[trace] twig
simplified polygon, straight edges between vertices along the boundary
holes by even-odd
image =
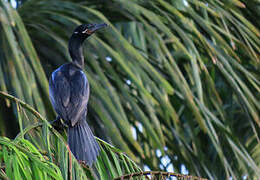
[[[69,174],[70,180],[72,180],[72,158],[71,154],[72,154],[68,145],[66,145],[67,151],[68,149],[69,157],[69,163],[68,161],[69,165]]]
[[[154,175],[160,175],[169,177],[171,176],[179,178],[184,178],[196,180],[207,180],[207,179],[194,176],[178,174],[176,173],[167,172],[157,171],[147,171],[143,172],[138,172],[125,175],[119,177],[114,179],[115,180],[120,180],[129,179],[135,176],[139,176]]]
[[[2,168],[1,167],[0,174],[0,175],[3,179],[4,180],[9,180],[9,179]]]

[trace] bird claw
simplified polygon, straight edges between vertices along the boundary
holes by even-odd
[[[83,167],[87,169],[91,169],[90,168],[87,164],[86,161],[80,160],[78,160],[78,163]]]
[[[55,129],[58,131],[60,131],[66,128],[68,128],[68,125],[65,123],[64,122],[58,115],[57,118],[53,121],[50,122],[50,123],[54,128]]]

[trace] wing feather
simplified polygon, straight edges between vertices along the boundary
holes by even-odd
[[[70,85],[67,78],[64,76],[62,72],[58,71],[54,71],[50,79],[50,88],[49,90],[50,94],[50,98],[52,103],[55,110],[60,116],[62,119],[67,120],[67,110],[66,110],[69,105],[70,97]]]
[[[89,98],[89,85],[86,76],[83,72],[84,71],[77,71],[74,75],[70,84],[73,89],[73,90],[71,93],[71,98],[70,100],[71,108],[69,109],[68,110],[71,117],[71,125],[73,126],[83,117],[85,118],[86,115],[87,105]]]
[[[68,71],[62,71],[58,69],[53,72],[50,81],[50,98],[53,106],[58,115],[72,126],[73,126],[80,120],[85,118],[87,109],[87,105],[89,97],[89,86],[88,81],[86,76],[82,70],[78,70],[73,69],[74,71],[73,73],[70,68]]]

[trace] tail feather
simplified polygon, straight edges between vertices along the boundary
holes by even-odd
[[[96,160],[100,150],[100,148],[93,135],[93,134],[86,121],[85,120],[78,123],[74,126],[68,128],[68,142],[71,152],[73,153],[77,160],[85,161],[90,167]]]

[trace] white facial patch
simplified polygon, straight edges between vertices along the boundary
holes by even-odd
[[[91,35],[93,31],[89,30],[91,29],[87,29],[83,31],[81,32],[83,33],[87,33],[85,34]]]

